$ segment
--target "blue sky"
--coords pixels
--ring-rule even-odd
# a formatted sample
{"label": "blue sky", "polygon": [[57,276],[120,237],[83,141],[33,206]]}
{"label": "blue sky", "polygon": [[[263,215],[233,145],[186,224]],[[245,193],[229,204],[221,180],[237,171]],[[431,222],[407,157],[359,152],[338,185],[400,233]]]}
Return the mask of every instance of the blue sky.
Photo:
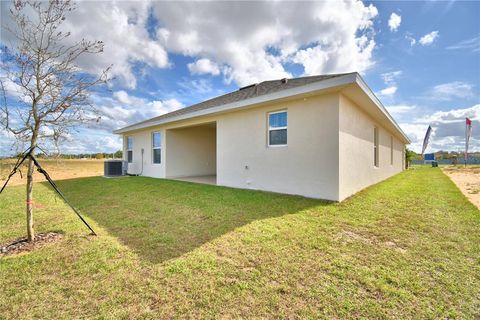
{"label": "blue sky", "polygon": [[[214,2],[203,3],[90,1],[78,3],[78,9],[67,18],[64,28],[72,32],[71,41],[84,37],[105,41],[105,54],[80,60],[79,67],[93,74],[113,63],[112,75],[116,77],[109,89],[94,93],[92,99],[102,115],[100,124],[79,128],[68,137],[62,148],[62,152],[111,152],[121,148],[121,139],[111,133],[113,129],[186,106],[234,90],[239,87],[264,80],[319,74],[358,71],[411,139],[411,148],[419,152],[425,129],[431,124],[434,129],[429,150],[463,150],[464,118],[468,116],[474,120],[472,149],[480,151],[480,17],[480,3],[452,1],[406,2],[389,1],[273,2]],[[11,153],[11,136],[0,129],[0,155]],[[8,21],[8,2],[2,2],[2,21]],[[9,99],[15,99],[15,89],[11,86]],[[2,32],[2,42],[6,43],[9,36]]]}

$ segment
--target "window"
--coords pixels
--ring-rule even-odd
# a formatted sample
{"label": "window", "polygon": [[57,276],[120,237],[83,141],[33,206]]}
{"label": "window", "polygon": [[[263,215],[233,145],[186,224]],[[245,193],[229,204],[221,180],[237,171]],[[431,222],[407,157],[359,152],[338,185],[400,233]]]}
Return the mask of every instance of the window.
{"label": "window", "polygon": [[154,132],[152,135],[152,152],[153,158],[152,160],[154,164],[160,164],[161,162],[161,136],[160,132]]}
{"label": "window", "polygon": [[128,163],[132,163],[133,159],[133,137],[127,137],[127,159]]}
{"label": "window", "polygon": [[374,165],[375,167],[379,167],[379,143],[378,128],[376,127],[374,127]]}
{"label": "window", "polygon": [[287,146],[287,111],[280,111],[278,112],[274,112],[268,113],[268,146]]}
{"label": "window", "polygon": [[391,162],[390,160],[391,165],[393,165],[394,159],[393,144],[393,136],[391,136],[390,139],[390,158]]}

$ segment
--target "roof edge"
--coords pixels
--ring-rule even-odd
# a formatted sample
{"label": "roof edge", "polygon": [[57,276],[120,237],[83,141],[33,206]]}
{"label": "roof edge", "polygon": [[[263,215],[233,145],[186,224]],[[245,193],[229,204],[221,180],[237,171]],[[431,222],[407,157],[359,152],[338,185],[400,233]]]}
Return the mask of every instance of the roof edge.
{"label": "roof edge", "polygon": [[120,134],[156,126],[169,123],[217,113],[240,109],[245,107],[270,101],[282,99],[294,96],[337,87],[354,83],[357,81],[358,73],[354,72],[332,78],[296,87],[243,100],[226,104],[173,117],[150,122],[144,121],[121,128],[113,131],[116,134]]}
{"label": "roof edge", "polygon": [[357,84],[364,92],[375,104],[386,117],[392,122],[394,126],[402,136],[409,145],[411,142],[410,138],[408,137],[388,111],[382,103],[377,97],[364,80],[357,72],[356,76],[356,80],[355,81]]}

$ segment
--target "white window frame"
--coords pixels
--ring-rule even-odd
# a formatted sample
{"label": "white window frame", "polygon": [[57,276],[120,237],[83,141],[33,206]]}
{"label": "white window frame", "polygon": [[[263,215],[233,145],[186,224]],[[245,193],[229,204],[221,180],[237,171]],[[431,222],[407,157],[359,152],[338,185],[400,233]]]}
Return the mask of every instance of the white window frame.
{"label": "white window frame", "polygon": [[[151,136],[152,142],[151,144],[152,148],[152,164],[158,165],[162,163],[161,155],[162,153],[162,147],[161,139],[162,135],[160,131],[155,131],[154,133],[153,131]],[[159,134],[160,136],[160,147],[155,147],[154,144],[154,136],[155,134]],[[154,156],[155,158],[154,151],[155,150],[160,150],[160,162],[158,163],[154,162]]]}
{"label": "white window frame", "polygon": [[[128,163],[133,163],[133,138],[132,136],[126,136],[126,158],[128,159],[126,159]],[[130,160],[129,162],[128,153],[130,152],[132,152],[131,162]],[[131,145],[129,150],[129,145],[128,140],[131,139]]]}
{"label": "white window frame", "polygon": [[[270,147],[275,148],[280,147],[284,147],[288,146],[288,110],[285,109],[283,110],[268,112],[267,115],[267,146]],[[270,142],[270,132],[272,131],[276,131],[279,130],[286,130],[287,132],[287,143],[285,144],[277,144],[271,145]],[[280,113],[286,113],[287,115],[287,126],[283,127],[270,127],[270,115],[273,114],[277,114]]]}
{"label": "white window frame", "polygon": [[374,137],[373,141],[374,151],[374,167],[377,168],[379,167],[379,162],[380,164],[379,157],[379,129],[376,125],[374,128]]}

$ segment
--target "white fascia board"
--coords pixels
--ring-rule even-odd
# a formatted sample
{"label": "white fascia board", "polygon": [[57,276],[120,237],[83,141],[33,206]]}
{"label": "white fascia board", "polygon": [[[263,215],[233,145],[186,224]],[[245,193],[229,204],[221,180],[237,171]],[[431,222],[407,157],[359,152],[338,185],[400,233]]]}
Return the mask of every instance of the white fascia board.
{"label": "white fascia board", "polygon": [[116,134],[120,134],[132,131],[160,125],[177,121],[190,119],[201,116],[209,115],[221,112],[229,111],[246,107],[252,105],[264,103],[269,101],[273,101],[299,95],[332,88],[357,82],[357,74],[355,73],[345,75],[297,87],[255,97],[240,101],[234,102],[189,113],[155,121],[149,121],[137,124],[135,124],[112,131]]}
{"label": "white fascia board", "polygon": [[394,126],[398,131],[405,139],[410,145],[411,141],[408,137],[403,131],[381,102],[375,95],[363,79],[359,74],[356,74],[356,83],[370,99],[378,108],[384,115]]}

